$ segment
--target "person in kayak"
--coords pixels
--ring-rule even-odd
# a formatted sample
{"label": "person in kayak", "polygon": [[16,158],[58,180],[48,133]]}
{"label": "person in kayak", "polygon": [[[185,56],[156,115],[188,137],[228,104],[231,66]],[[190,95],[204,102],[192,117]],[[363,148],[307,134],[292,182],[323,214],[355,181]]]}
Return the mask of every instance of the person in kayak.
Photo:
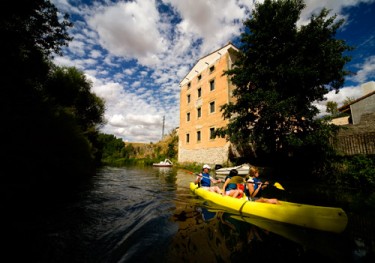
{"label": "person in kayak", "polygon": [[232,181],[232,179],[233,177],[238,175],[238,171],[236,169],[232,169],[226,177],[224,183],[222,191],[223,194],[229,196],[236,198],[239,196],[243,195],[243,191],[239,189],[238,188],[237,183]]}
{"label": "person in kayak", "polygon": [[209,165],[205,164],[203,167],[202,172],[199,174],[197,176],[195,180],[195,184],[200,184],[200,187],[207,189],[208,191],[215,192],[220,194],[222,193],[220,188],[217,186],[211,186],[211,182],[214,183],[221,183],[222,181],[221,179],[215,180],[209,173],[210,169],[211,169]]}
{"label": "person in kayak", "polygon": [[261,202],[275,204],[279,204],[278,200],[275,198],[263,198],[262,196],[262,192],[269,184],[268,180],[263,183],[262,182],[259,178],[259,169],[253,166],[252,165],[249,172],[250,178],[246,181],[247,191],[246,189],[247,195],[249,200],[252,200],[257,202]]}

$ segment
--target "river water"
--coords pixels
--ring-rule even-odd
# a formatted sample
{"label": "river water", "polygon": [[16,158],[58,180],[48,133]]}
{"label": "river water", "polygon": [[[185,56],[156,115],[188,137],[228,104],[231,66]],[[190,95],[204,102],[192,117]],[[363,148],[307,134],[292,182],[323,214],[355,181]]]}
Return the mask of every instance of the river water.
{"label": "river water", "polygon": [[147,167],[135,167],[113,168],[106,167],[98,171],[97,175],[84,187],[58,202],[32,203],[35,201],[21,201],[9,208],[3,216],[2,227],[2,262],[206,262],[240,262],[258,260],[264,262],[374,262],[375,240],[373,228],[365,230],[359,228],[361,220],[352,218],[350,211],[346,211],[350,217],[347,229],[341,235],[305,229],[257,218],[245,218],[234,214],[230,214],[194,196],[189,189],[189,184],[195,178],[192,173],[182,169]]}

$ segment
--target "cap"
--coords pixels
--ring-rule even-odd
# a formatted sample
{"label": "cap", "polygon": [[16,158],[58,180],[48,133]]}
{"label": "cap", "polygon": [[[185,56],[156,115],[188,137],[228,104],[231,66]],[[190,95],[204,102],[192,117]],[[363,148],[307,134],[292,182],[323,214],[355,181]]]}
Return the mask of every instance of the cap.
{"label": "cap", "polygon": [[211,169],[209,165],[205,164],[204,166],[203,164],[203,169],[208,168],[206,169]]}

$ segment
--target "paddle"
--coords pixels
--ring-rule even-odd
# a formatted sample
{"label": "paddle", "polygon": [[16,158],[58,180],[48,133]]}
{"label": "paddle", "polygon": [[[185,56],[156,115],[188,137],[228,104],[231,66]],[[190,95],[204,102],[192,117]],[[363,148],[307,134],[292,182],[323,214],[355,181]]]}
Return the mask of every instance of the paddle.
{"label": "paddle", "polygon": [[[244,178],[240,176],[233,176],[231,179],[230,183],[244,183]],[[271,186],[273,186],[280,190],[285,190],[281,184],[277,182],[276,182]],[[251,183],[256,184],[253,182],[248,182],[246,183]],[[261,182],[257,182],[259,183],[255,183],[257,184],[261,184]]]}
{"label": "paddle", "polygon": [[[276,182],[271,186],[273,186],[280,190],[285,190],[281,184],[277,182]],[[248,183],[253,183],[254,184],[256,183],[254,182],[246,182]],[[255,184],[263,184],[260,182],[259,182],[257,183]],[[269,184],[265,184],[263,185],[267,185]]]}

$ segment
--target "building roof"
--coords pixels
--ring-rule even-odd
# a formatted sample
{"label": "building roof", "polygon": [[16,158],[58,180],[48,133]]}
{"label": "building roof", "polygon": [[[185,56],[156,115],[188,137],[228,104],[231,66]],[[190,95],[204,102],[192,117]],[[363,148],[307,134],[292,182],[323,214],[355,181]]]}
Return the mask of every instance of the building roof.
{"label": "building roof", "polygon": [[364,99],[373,95],[374,93],[375,95],[375,91],[373,91],[353,101],[338,108],[338,111],[341,112],[345,112],[350,110],[350,106]]}
{"label": "building roof", "polygon": [[186,84],[191,81],[194,77],[200,74],[205,69],[209,67],[215,63],[224,53],[229,52],[232,50],[237,52],[240,50],[230,42],[228,44],[224,46],[199,59],[195,65],[181,81],[180,83],[180,87],[184,86]]}

